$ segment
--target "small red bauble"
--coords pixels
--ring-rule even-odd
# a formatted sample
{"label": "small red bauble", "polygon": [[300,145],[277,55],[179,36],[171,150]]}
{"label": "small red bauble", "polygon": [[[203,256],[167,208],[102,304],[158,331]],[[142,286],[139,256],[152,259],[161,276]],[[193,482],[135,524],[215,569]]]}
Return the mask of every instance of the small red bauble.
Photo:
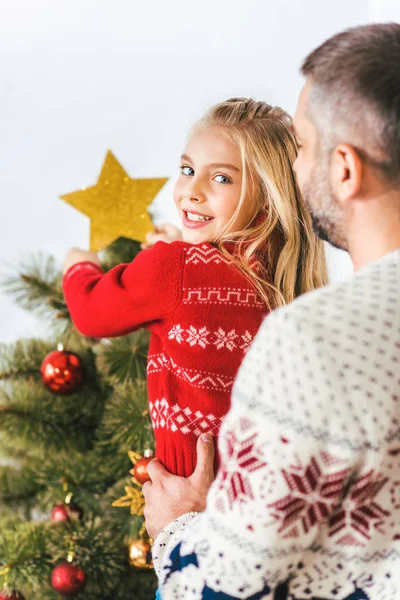
{"label": "small red bauble", "polygon": [[84,369],[82,361],[76,354],[62,350],[58,350],[50,353],[45,357],[42,363],[41,368],[42,381],[47,388],[54,393],[60,395],[67,395],[76,392],[83,383],[84,375]]}
{"label": "small red bauble", "polygon": [[138,482],[142,485],[146,482],[151,480],[147,472],[147,466],[150,461],[154,459],[151,455],[150,457],[144,457],[140,459],[136,462],[134,466],[133,471],[134,476]]}
{"label": "small red bauble", "polygon": [[86,576],[84,571],[79,567],[68,562],[62,562],[53,569],[51,576],[51,582],[53,589],[62,595],[67,597],[71,597],[77,595],[83,591],[86,583]]}
{"label": "small red bauble", "polygon": [[75,521],[83,519],[83,509],[78,505],[74,503],[68,504],[64,503],[58,505],[53,508],[51,515],[51,520],[55,522]]}
{"label": "small red bauble", "polygon": [[2,592],[0,592],[0,600],[25,600],[25,598],[21,593],[14,590],[7,595],[6,593]]}

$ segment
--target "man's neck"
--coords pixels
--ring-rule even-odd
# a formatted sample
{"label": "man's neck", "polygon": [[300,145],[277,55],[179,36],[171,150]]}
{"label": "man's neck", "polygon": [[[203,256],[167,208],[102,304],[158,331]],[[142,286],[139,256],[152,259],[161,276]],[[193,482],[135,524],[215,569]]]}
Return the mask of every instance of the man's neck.
{"label": "man's neck", "polygon": [[386,202],[379,202],[373,207],[360,205],[360,210],[355,211],[354,218],[350,228],[348,239],[349,241],[349,251],[355,270],[358,270],[370,263],[374,262],[382,258],[388,254],[400,248],[400,194],[396,195],[392,194],[391,198]]}

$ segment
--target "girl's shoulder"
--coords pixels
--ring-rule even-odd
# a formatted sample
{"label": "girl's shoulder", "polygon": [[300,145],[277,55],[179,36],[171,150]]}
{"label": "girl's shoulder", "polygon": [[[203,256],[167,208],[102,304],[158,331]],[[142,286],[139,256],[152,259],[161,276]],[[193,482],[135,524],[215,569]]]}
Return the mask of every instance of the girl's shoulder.
{"label": "girl's shoulder", "polygon": [[170,257],[178,255],[183,254],[187,251],[187,247],[191,245],[181,241],[174,241],[169,243],[162,241],[157,241],[152,247],[143,250],[138,254],[149,261],[157,261],[158,259],[162,259],[166,257]]}
{"label": "girl's shoulder", "polygon": [[185,253],[186,257],[185,264],[202,265],[232,265],[232,262],[217,248],[213,244],[206,242],[198,244],[186,244]]}
{"label": "girl's shoulder", "polygon": [[198,244],[192,244],[182,241],[175,241],[168,243],[159,240],[153,247],[147,250],[143,250],[142,253],[148,253],[146,256],[150,267],[156,266],[156,263],[168,261],[170,265],[175,260],[185,271],[190,276],[195,273],[203,272],[205,277],[210,277],[215,270],[215,277],[222,277],[232,282],[240,283],[244,283],[247,279],[230,258],[211,243],[207,242],[203,242]]}
{"label": "girl's shoulder", "polygon": [[212,245],[208,243],[195,245],[181,240],[176,240],[171,242],[157,241],[152,248],[147,249],[142,251],[154,254],[187,252],[189,249],[200,246],[206,245],[212,248]]}
{"label": "girl's shoulder", "polygon": [[175,241],[168,243],[159,240],[152,248],[142,251],[147,254],[148,259],[152,261],[159,259],[171,258],[178,255],[184,256],[184,264],[202,264],[206,265],[211,264],[231,264],[231,261],[226,257],[212,244],[208,242],[204,242],[197,244],[193,244],[182,241]]}

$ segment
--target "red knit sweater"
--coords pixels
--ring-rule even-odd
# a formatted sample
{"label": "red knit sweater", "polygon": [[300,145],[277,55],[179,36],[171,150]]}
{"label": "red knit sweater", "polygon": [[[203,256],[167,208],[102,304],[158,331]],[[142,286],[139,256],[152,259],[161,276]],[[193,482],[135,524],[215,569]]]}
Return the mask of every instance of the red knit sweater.
{"label": "red knit sweater", "polygon": [[240,364],[266,313],[265,305],[246,278],[213,246],[207,243],[193,245],[182,242],[164,243],[159,241],[153,248],[140,252],[132,263],[117,266],[105,274],[98,266],[89,262],[77,263],[68,270],[63,279],[63,286],[67,304],[76,327],[84,335],[96,337],[111,337],[123,335],[142,327],[152,331],[148,357],[148,385],[149,407],[156,440],[156,454],[168,470],[177,475],[188,476],[193,472],[196,462],[196,440],[200,433],[209,432],[217,436],[222,420],[230,406],[231,389]]}

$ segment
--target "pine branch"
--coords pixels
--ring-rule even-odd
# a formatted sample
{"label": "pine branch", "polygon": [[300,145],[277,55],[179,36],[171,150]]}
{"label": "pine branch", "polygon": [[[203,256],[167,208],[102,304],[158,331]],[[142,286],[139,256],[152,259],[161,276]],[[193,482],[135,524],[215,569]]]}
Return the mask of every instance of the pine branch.
{"label": "pine branch", "polygon": [[76,563],[86,572],[87,584],[85,590],[79,597],[83,600],[124,600],[128,590],[134,590],[136,599],[153,600],[157,583],[154,572],[141,572],[129,567],[127,559],[127,548],[105,521],[97,519],[83,524],[77,523],[67,527],[62,524],[20,524],[9,521],[7,531],[2,530],[0,534],[0,572],[5,574],[0,575],[0,590],[6,580],[10,589],[14,587],[23,592],[26,597],[32,600],[55,600],[59,597],[50,586],[50,572],[58,562],[65,561],[71,542],[73,542]]}
{"label": "pine branch", "polygon": [[96,350],[97,358],[96,364],[99,372],[103,374],[112,385],[130,382],[134,382],[139,379],[146,380],[147,357],[150,334],[145,330],[141,330],[120,338],[106,340],[97,346]]}
{"label": "pine branch", "polygon": [[[153,600],[155,592],[156,580],[154,572],[142,573],[128,566],[127,547],[123,542],[122,536],[112,528],[107,520],[101,519],[96,519],[82,524],[78,523],[73,524],[68,530],[63,527],[55,526],[50,529],[49,546],[55,561],[65,560],[66,550],[72,540],[73,543],[76,563],[85,571],[87,578],[87,585],[81,596],[83,600],[116,600],[116,598],[126,599],[127,590],[133,590],[136,598]],[[118,592],[121,586],[121,580],[124,580],[124,593],[119,597]]]}
{"label": "pine branch", "polygon": [[40,374],[40,365],[45,355],[49,352],[54,349],[54,345],[49,342],[33,339],[20,340],[11,345],[0,345],[0,379],[27,378],[34,377],[39,380]]}
{"label": "pine branch", "polygon": [[0,518],[0,532],[3,532],[9,529],[14,529],[20,525],[26,522],[26,519],[21,515],[19,510],[16,511],[9,507],[1,507]]}
{"label": "pine branch", "polygon": [[53,257],[46,257],[42,254],[30,257],[29,262],[21,262],[13,275],[6,276],[3,280],[3,286],[6,292],[13,296],[17,304],[23,309],[34,312],[40,316],[50,316],[54,319],[54,312],[60,311],[66,308],[61,287],[61,271],[57,267]]}
{"label": "pine branch", "polygon": [[0,344],[0,379],[26,379],[35,378],[38,382],[41,378],[40,369],[43,360],[47,354],[55,350],[60,343],[66,350],[77,353],[82,359],[84,363],[86,374],[90,376],[89,380],[92,386],[99,389],[98,382],[98,376],[96,370],[94,356],[90,343],[81,336],[73,340],[68,337],[64,337],[59,336],[57,340],[39,340],[34,338],[22,339],[8,345],[4,344]]}
{"label": "pine branch", "polygon": [[107,271],[117,265],[123,263],[130,263],[141,250],[139,242],[131,240],[130,239],[121,237],[114,242],[103,252],[101,258],[102,266],[106,272]]}
{"label": "pine branch", "polygon": [[17,304],[25,310],[30,311],[43,320],[50,322],[53,330],[56,334],[74,343],[80,341],[81,346],[92,344],[94,340],[85,338],[78,333],[73,324],[65,302],[61,284],[62,280],[62,272],[57,266],[53,257],[47,257],[40,253],[35,256],[31,256],[28,262],[22,262],[14,269],[14,273],[9,275],[3,275],[1,284],[6,293],[14,297]]}
{"label": "pine branch", "polygon": [[[95,362],[95,356],[91,348],[70,345],[67,349],[77,352],[82,360],[85,372],[85,379],[82,388],[75,393],[65,397],[54,394],[47,390],[41,381],[40,366],[45,355],[56,346],[53,342],[42,342],[35,340],[22,340],[10,346],[2,346],[0,350],[0,368],[4,378],[9,377],[7,385],[0,388],[0,429],[5,432],[5,442],[17,449],[25,446],[32,447],[35,443],[37,452],[48,443],[50,448],[61,447],[65,444],[69,447],[74,447],[84,450],[93,446],[95,433],[102,416],[104,405],[109,388],[99,380]],[[32,374],[27,378],[27,372]]]}
{"label": "pine branch", "polygon": [[14,465],[19,462],[23,461],[26,457],[26,448],[23,449],[19,448],[17,449],[13,443],[13,441],[9,439],[5,440],[2,436],[1,440],[0,451],[0,464],[5,465]]}
{"label": "pine branch", "polygon": [[39,499],[39,504],[44,511],[65,500],[65,484],[69,492],[73,493],[74,501],[82,507],[86,515],[91,514],[97,515],[101,514],[100,500],[109,485],[109,469],[92,451],[85,454],[69,451],[48,454],[46,461],[42,461],[35,467],[35,477],[38,483],[42,485],[44,490]]}
{"label": "pine branch", "polygon": [[86,386],[90,386],[95,389],[101,392],[102,388],[99,384],[99,378],[96,370],[95,357],[93,350],[93,341],[84,338],[78,334],[75,336],[59,336],[57,340],[40,340],[32,338],[24,339],[19,340],[12,344],[0,344],[0,380],[29,379],[41,380],[40,368],[43,360],[47,354],[55,350],[60,343],[65,350],[73,352],[79,355],[83,362],[86,376]]}
{"label": "pine branch", "polygon": [[154,449],[154,439],[149,415],[146,385],[144,381],[137,381],[123,386],[116,386],[110,400],[105,407],[101,428],[98,433],[99,440],[105,449],[118,447],[120,453],[125,454],[128,450],[133,449],[142,455],[147,448]]}
{"label": "pine branch", "polygon": [[16,450],[23,449],[30,455],[40,455],[45,449],[54,450],[64,448],[77,448],[83,450],[90,448],[93,444],[95,432],[102,414],[104,399],[89,389],[83,403],[80,394],[72,394],[66,398],[54,395],[47,391],[42,385],[24,381],[13,383],[12,395],[4,387],[0,389],[0,426],[5,442],[12,445]]}
{"label": "pine branch", "polygon": [[74,523],[68,528],[57,526],[52,527],[49,539],[49,547],[55,563],[65,559],[66,553],[72,541],[76,563],[85,571],[87,578],[87,585],[85,589],[85,598],[97,594],[93,597],[101,598],[103,591],[112,591],[118,583],[118,577],[127,569],[127,555],[121,539],[112,532],[101,519],[97,519],[83,523]]}
{"label": "pine branch", "polygon": [[0,590],[6,582],[11,588],[23,589],[26,585],[30,589],[39,590],[43,587],[43,583],[49,579],[51,566],[50,555],[46,546],[46,531],[45,526],[36,524],[26,523],[0,532],[0,564],[3,568],[0,571]]}
{"label": "pine branch", "polygon": [[31,412],[15,405],[10,404],[0,405],[1,426],[8,434],[11,428],[17,429],[16,424],[20,422],[22,431],[26,432],[27,425],[29,428],[29,434],[35,432],[37,437],[37,441],[43,442],[44,437],[47,441],[49,429],[51,432],[51,438],[55,435],[60,436],[63,432],[53,423],[40,416],[40,419],[32,410]]}
{"label": "pine branch", "polygon": [[0,467],[0,500],[7,504],[11,504],[15,508],[16,504],[25,503],[32,500],[36,495],[40,488],[37,482],[33,471],[26,465],[19,465],[17,466],[4,466]]}

